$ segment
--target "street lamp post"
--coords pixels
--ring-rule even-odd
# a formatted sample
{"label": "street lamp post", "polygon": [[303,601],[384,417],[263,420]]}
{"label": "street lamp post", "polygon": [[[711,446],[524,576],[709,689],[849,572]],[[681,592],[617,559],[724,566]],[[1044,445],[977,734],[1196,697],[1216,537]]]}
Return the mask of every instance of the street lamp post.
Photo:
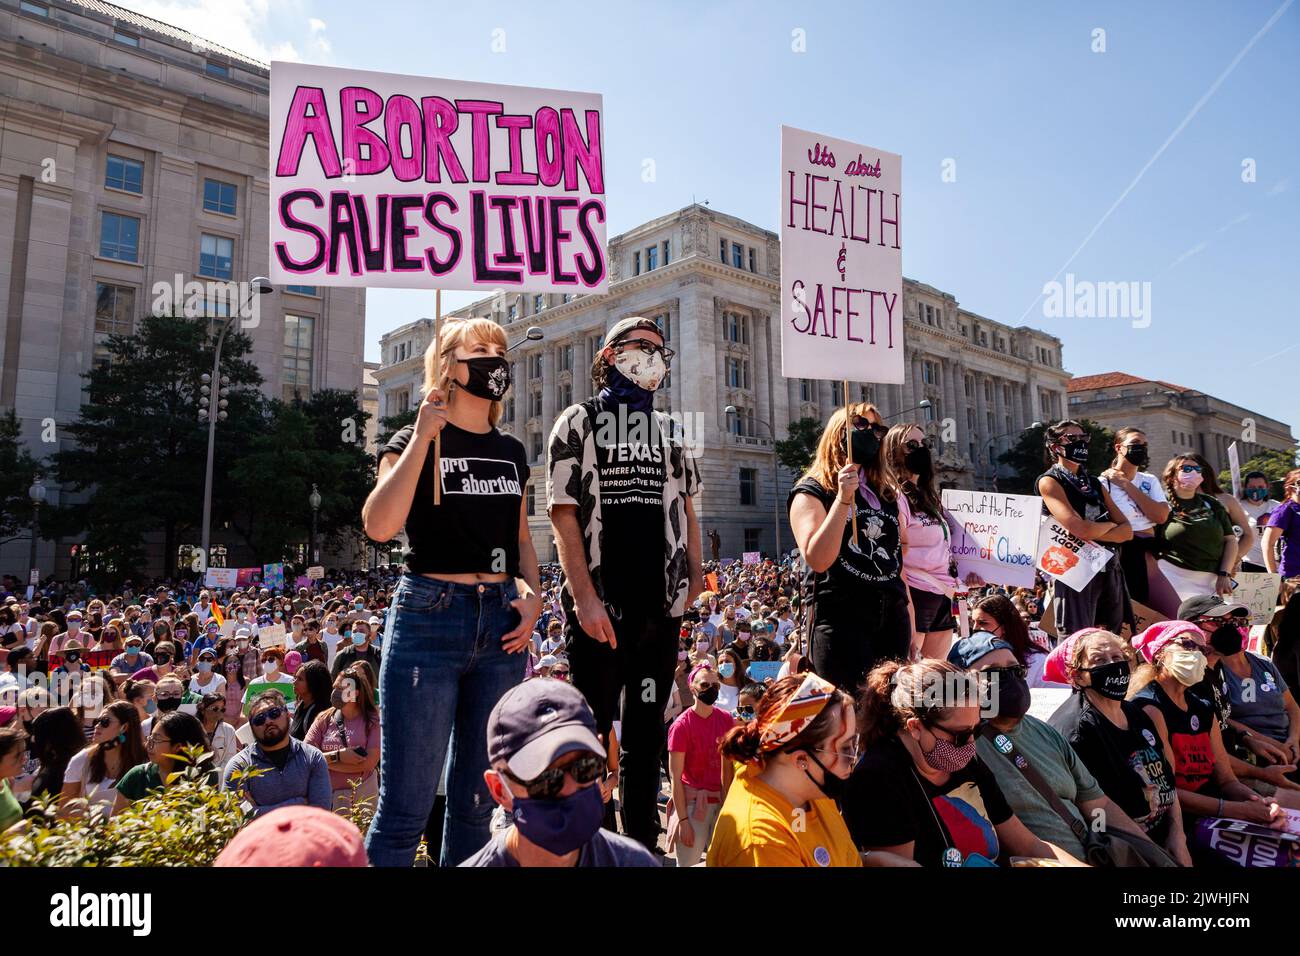
{"label": "street lamp post", "polygon": [[46,497],[46,490],[38,473],[29,489],[28,494],[33,506],[29,563],[29,584],[33,586],[38,582],[32,579],[36,576],[37,566],[37,545],[39,526],[39,509]]}
{"label": "street lamp post", "polygon": [[[253,291],[248,301],[242,304],[239,311],[226,317],[219,332],[214,351],[212,375],[204,374],[201,378],[201,392],[199,418],[200,422],[206,419],[208,423],[208,438],[205,473],[201,534],[201,571],[206,572],[209,560],[212,489],[216,422],[227,418],[226,406],[228,402],[224,395],[228,390],[229,378],[220,375],[220,360],[225,338],[236,317],[252,302],[253,296],[272,293],[273,289],[267,277],[255,277],[250,284]],[[208,398],[213,382],[218,386],[218,401],[212,403]]]}
{"label": "street lamp post", "polygon": [[[775,556],[779,559],[781,551],[781,530],[779,504],[779,459],[776,454],[774,429],[770,423],[759,419],[754,419],[767,428],[772,442],[773,460],[773,509],[775,544]],[[729,416],[738,414],[736,407],[728,404],[724,409],[724,415]]]}
{"label": "street lamp post", "polygon": [[314,482],[308,499],[312,514],[310,554],[313,567],[319,563],[319,553],[316,545],[317,535],[317,518],[322,499]]}
{"label": "street lamp post", "polygon": [[884,420],[888,421],[890,419],[898,417],[909,412],[921,409],[930,409],[932,404],[929,399],[923,399],[919,404],[889,416]]}

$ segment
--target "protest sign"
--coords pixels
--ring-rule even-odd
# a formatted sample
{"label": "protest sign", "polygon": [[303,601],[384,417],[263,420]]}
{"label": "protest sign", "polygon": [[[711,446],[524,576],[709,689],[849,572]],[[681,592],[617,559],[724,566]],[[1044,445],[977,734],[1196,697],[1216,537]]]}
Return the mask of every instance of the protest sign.
{"label": "protest sign", "polygon": [[236,586],[241,588],[262,582],[263,569],[260,567],[243,568],[239,568],[237,576]]}
{"label": "protest sign", "polygon": [[206,569],[204,581],[205,587],[231,589],[237,586],[238,574],[238,568],[216,568],[210,567]]}
{"label": "protest sign", "polygon": [[1262,572],[1241,572],[1234,577],[1238,586],[1226,600],[1245,605],[1255,620],[1267,623],[1271,620],[1277,605],[1281,581],[1281,574]]}
{"label": "protest sign", "polygon": [[324,570],[323,566],[307,567],[305,577],[312,580],[321,580],[324,576]]}
{"label": "protest sign", "polygon": [[752,661],[746,663],[746,673],[751,681],[761,683],[770,679],[775,680],[782,665],[781,661]]}
{"label": "protest sign", "polygon": [[761,552],[743,552],[742,563],[745,565],[756,565],[761,563]]}
{"label": "protest sign", "polygon": [[283,647],[286,643],[286,632],[283,624],[273,624],[259,627],[258,636],[259,645],[263,650],[273,647]]}
{"label": "protest sign", "polygon": [[1267,630],[1268,624],[1254,624],[1249,627],[1248,637],[1245,648],[1249,652],[1262,655],[1267,656],[1263,649],[1263,645]]}
{"label": "protest sign", "polygon": [[781,241],[780,246],[782,375],[789,378],[809,378],[899,384],[904,382],[903,309],[901,258],[901,156],[790,127],[781,126]]}
{"label": "protest sign", "polygon": [[946,489],[942,493],[942,504],[948,514],[952,551],[957,564],[959,582],[965,582],[969,574],[976,574],[983,582],[1020,587],[1032,587],[1035,579],[1034,569],[1043,499],[1037,496],[1017,495]]}
{"label": "protest sign", "polygon": [[1057,580],[1077,591],[1085,587],[1112,557],[1112,553],[1107,549],[1073,536],[1050,515],[1043,518],[1036,553],[1035,567]]}
{"label": "protest sign", "polygon": [[265,587],[272,589],[284,589],[284,567],[283,563],[276,563],[274,564],[268,564],[263,566],[263,583]]}
{"label": "protest sign", "polygon": [[1241,472],[1238,448],[1235,440],[1227,446],[1227,455],[1229,462],[1233,498],[1241,498]]}
{"label": "protest sign", "polygon": [[596,94],[477,83],[277,61],[270,65],[270,277],[274,283],[523,292],[605,293],[608,285],[602,96]]}
{"label": "protest sign", "polygon": [[310,588],[312,585],[312,579],[304,575],[302,576],[298,576],[295,580],[295,588]]}
{"label": "protest sign", "polygon": [[[93,671],[108,670],[113,658],[123,652],[119,650],[83,650],[79,652],[80,662],[85,664]],[[64,654],[60,652],[49,653],[50,668],[55,668],[65,665]]]}
{"label": "protest sign", "polygon": [[269,690],[274,690],[283,695],[287,703],[292,707],[296,699],[293,682],[277,682],[255,681],[248,684],[245,690],[245,703],[243,709],[244,716],[248,715],[252,701],[256,699],[259,694]]}
{"label": "protest sign", "polygon": [[716,594],[719,589],[718,577],[716,572],[711,572],[705,575],[705,579],[708,590]]}

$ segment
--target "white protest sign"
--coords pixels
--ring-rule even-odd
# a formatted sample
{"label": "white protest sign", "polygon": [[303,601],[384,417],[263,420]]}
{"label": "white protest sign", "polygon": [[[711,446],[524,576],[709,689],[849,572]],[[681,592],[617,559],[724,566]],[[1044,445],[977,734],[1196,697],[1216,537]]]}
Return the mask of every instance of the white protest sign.
{"label": "white protest sign", "polygon": [[605,293],[608,285],[602,96],[595,94],[477,83],[274,61],[270,73],[270,277],[274,283],[522,292]]}
{"label": "white protest sign", "polygon": [[324,576],[324,570],[323,566],[313,566],[306,569],[306,578],[313,580],[321,580]]}
{"label": "white protest sign", "polygon": [[207,588],[217,588],[232,589],[237,586],[238,568],[215,568],[209,567],[205,572],[204,584]]}
{"label": "white protest sign", "polygon": [[1281,578],[1280,574],[1263,572],[1241,572],[1235,578],[1238,585],[1226,600],[1245,605],[1255,620],[1266,624],[1271,620],[1276,608],[1280,589]]}
{"label": "white protest sign", "polygon": [[1227,449],[1227,455],[1229,461],[1233,496],[1237,498],[1241,498],[1241,470],[1237,442],[1230,443]]}
{"label": "white protest sign", "polygon": [[258,632],[259,646],[263,649],[285,646],[286,641],[286,632],[283,624],[261,625]]}
{"label": "white protest sign", "polygon": [[1076,591],[1082,590],[1105,565],[1112,555],[1109,550],[1074,536],[1049,515],[1043,518],[1037,547],[1035,567]]}
{"label": "white protest sign", "polygon": [[781,130],[781,240],[780,247],[782,376],[791,377],[901,384],[904,380],[903,309],[901,258],[901,156],[782,125]]}
{"label": "white protest sign", "polygon": [[1258,654],[1261,653],[1261,649],[1268,625],[1266,624],[1254,624],[1249,627],[1248,637],[1245,648],[1249,652]]}
{"label": "white protest sign", "polygon": [[942,492],[942,504],[948,514],[952,553],[957,564],[959,582],[965,582],[968,575],[973,573],[985,582],[1020,587],[1032,587],[1043,500],[1037,496],[1017,495],[947,489]]}

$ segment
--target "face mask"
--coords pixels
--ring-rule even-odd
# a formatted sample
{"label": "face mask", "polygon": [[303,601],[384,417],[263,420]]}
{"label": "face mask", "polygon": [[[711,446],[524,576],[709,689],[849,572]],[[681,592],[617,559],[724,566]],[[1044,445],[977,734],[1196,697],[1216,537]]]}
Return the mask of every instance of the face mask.
{"label": "face mask", "polygon": [[1090,675],[1090,688],[1105,697],[1117,701],[1125,699],[1129,685],[1131,669],[1128,660],[1119,660],[1095,667],[1085,669]]}
{"label": "face mask", "polygon": [[557,855],[564,855],[580,848],[592,839],[600,828],[605,810],[599,788],[595,783],[581,788],[569,796],[553,800],[513,797],[513,823],[523,837],[550,853]]}
{"label": "face mask", "polygon": [[247,614],[243,612],[239,612],[236,616],[237,616],[237,620],[242,621],[246,620]]}
{"label": "face mask", "polygon": [[1082,465],[1087,463],[1089,456],[1089,451],[1087,439],[1080,439],[1072,442],[1065,443],[1060,446],[1060,454],[1068,460],[1076,463]]}
{"label": "face mask", "polygon": [[1149,463],[1149,450],[1147,446],[1143,445],[1133,445],[1124,449],[1124,456],[1126,460],[1134,465],[1139,469],[1145,468]]}
{"label": "face mask", "polygon": [[345,703],[342,689],[336,688],[331,691],[330,702],[331,706],[337,710],[341,710]]}
{"label": "face mask", "polygon": [[1236,624],[1229,622],[1222,625],[1210,635],[1210,646],[1221,655],[1229,656],[1234,655],[1241,651],[1245,641],[1245,635]]}
{"label": "face mask", "polygon": [[714,684],[696,693],[695,696],[697,700],[707,705],[713,705],[718,698],[720,689],[719,685]]}
{"label": "face mask", "polygon": [[638,387],[650,392],[655,391],[666,377],[667,369],[661,352],[656,351],[648,355],[638,348],[628,347],[615,357],[614,366],[626,379]]}
{"label": "face mask", "polygon": [[976,742],[974,737],[963,746],[959,747],[949,741],[936,737],[934,747],[929,753],[922,752],[923,760],[934,770],[946,773],[955,773],[965,768],[976,755]]}
{"label": "face mask", "polygon": [[729,678],[733,676],[735,672],[735,665],[730,662],[724,662],[719,665],[718,670],[719,675],[724,678]]}
{"label": "face mask", "polygon": [[303,627],[302,622],[294,622],[291,627],[293,633],[297,634],[301,632]]}
{"label": "face mask", "polygon": [[1193,686],[1202,680],[1207,666],[1207,661],[1203,653],[1185,648],[1176,647],[1169,654],[1166,661],[1166,669],[1184,686]]}
{"label": "face mask", "polygon": [[152,715],[156,713],[158,709],[156,701],[151,698],[145,705],[145,712],[150,715]]}
{"label": "face mask", "polygon": [[925,447],[920,448],[907,450],[904,460],[904,464],[908,471],[919,476],[928,476],[932,469],[931,451]]}
{"label": "face mask", "polygon": [[80,629],[80,624],[77,622],[73,622],[69,621],[67,627],[67,633],[70,635],[75,635],[79,633]]}
{"label": "face mask", "polygon": [[498,401],[504,396],[511,383],[511,374],[508,360],[501,356],[486,356],[460,360],[468,368],[468,381],[461,387],[468,393],[485,400]]}
{"label": "face mask", "polygon": [[136,657],[140,652],[140,646],[136,645],[130,645],[125,648],[124,651],[127,657]]}
{"label": "face mask", "polygon": [[359,647],[365,643],[367,639],[367,635],[359,633],[352,633],[351,639],[354,646]]}
{"label": "face mask", "polygon": [[65,659],[67,663],[76,665],[79,661],[79,652],[69,652],[65,654]]}
{"label": "face mask", "polygon": [[1268,495],[1268,489],[1264,488],[1254,488],[1246,490],[1246,495],[1249,500],[1258,502],[1266,500]]}
{"label": "face mask", "polygon": [[211,661],[199,661],[196,665],[197,670],[201,673],[208,673],[212,671],[213,665]]}
{"label": "face mask", "polygon": [[998,717],[1010,719],[1021,719],[1028,712],[1031,701],[1029,688],[1026,679],[1001,673],[997,684],[998,706]]}
{"label": "face mask", "polygon": [[188,630],[184,628],[178,628],[175,633],[178,639],[183,640],[187,638],[188,634]]}
{"label": "face mask", "polygon": [[1203,476],[1198,472],[1182,473],[1181,471],[1177,476],[1177,482],[1180,488],[1187,490],[1195,490],[1202,484]]}
{"label": "face mask", "polygon": [[867,466],[874,464],[879,454],[880,442],[874,430],[870,427],[861,429],[849,428],[853,462],[860,465]]}
{"label": "face mask", "polygon": [[847,786],[847,780],[839,777],[830,771],[812,754],[806,752],[808,757],[822,770],[823,780],[819,782],[813,778],[805,767],[803,772],[818,788],[827,798],[836,801],[841,798]]}
{"label": "face mask", "polygon": [[182,698],[178,696],[163,698],[157,698],[156,703],[157,709],[166,712],[174,711],[180,706]]}
{"label": "face mask", "polygon": [[277,668],[277,663],[274,661],[267,661],[262,664],[262,670],[264,674],[269,675],[275,672]]}
{"label": "face mask", "polygon": [[171,655],[164,653],[156,655],[155,662],[160,665],[165,665],[171,663]]}
{"label": "face mask", "polygon": [[225,663],[225,670],[230,673],[233,673],[239,670],[240,665],[237,660],[231,660]]}
{"label": "face mask", "polygon": [[278,619],[282,618],[282,611],[278,610],[274,611],[274,616],[277,620]]}

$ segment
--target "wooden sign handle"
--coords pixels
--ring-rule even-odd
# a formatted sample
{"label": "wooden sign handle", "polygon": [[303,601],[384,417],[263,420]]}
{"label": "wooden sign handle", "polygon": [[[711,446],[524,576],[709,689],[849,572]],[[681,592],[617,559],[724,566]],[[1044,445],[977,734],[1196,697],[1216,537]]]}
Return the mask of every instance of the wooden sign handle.
{"label": "wooden sign handle", "polygon": [[[442,365],[440,336],[441,330],[441,290],[435,290],[435,314],[434,337],[435,367],[435,377],[434,388],[440,378]],[[440,458],[441,430],[435,435],[433,452],[435,469],[434,506],[440,505],[442,478],[440,468]]]}
{"label": "wooden sign handle", "polygon": [[[846,416],[846,451],[848,464],[853,464],[852,449],[852,431],[853,427],[849,411],[850,407],[848,385],[848,380],[843,380],[842,384]],[[851,506],[852,542],[856,545],[858,538],[858,525],[856,517],[856,501]]]}

